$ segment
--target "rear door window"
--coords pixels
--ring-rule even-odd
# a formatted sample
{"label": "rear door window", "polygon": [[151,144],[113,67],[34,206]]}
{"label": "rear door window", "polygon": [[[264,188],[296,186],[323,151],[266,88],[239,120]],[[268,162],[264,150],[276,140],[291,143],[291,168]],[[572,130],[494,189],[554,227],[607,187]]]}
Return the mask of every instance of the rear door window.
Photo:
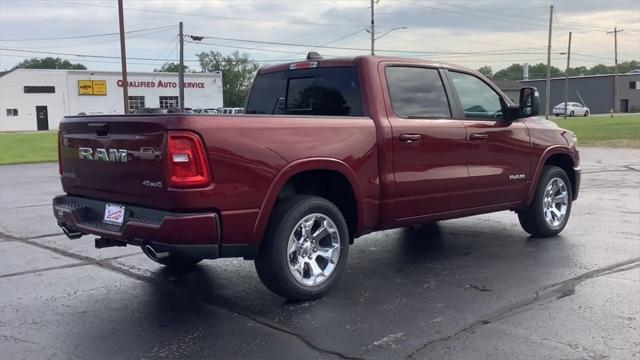
{"label": "rear door window", "polygon": [[362,108],[360,88],[356,69],[352,67],[328,67],[285,71],[260,75],[256,77],[247,105],[247,113],[252,114],[322,115],[327,116],[362,116]]}
{"label": "rear door window", "polygon": [[398,116],[406,118],[451,118],[451,113],[447,97],[442,80],[437,69],[414,67],[390,66],[385,69],[385,73],[387,80],[392,106],[394,111]]}

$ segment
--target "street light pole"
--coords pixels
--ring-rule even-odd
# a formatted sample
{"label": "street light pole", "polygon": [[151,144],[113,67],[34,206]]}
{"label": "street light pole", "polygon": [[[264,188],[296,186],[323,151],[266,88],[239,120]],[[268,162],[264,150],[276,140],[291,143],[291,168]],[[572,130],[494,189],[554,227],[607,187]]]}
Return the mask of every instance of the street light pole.
{"label": "street light pole", "polygon": [[551,48],[552,32],[553,10],[554,6],[550,5],[549,27],[548,34],[547,59],[547,72],[545,92],[545,117],[547,120],[549,119],[550,93],[551,88],[550,83],[550,78],[551,56]]}
{"label": "street light pole", "polygon": [[184,89],[184,41],[183,26],[183,22],[179,22],[179,42],[180,46],[179,55],[178,78],[179,96],[179,104],[180,112],[185,112]]}
{"label": "street light pole", "polygon": [[124,114],[129,114],[128,93],[127,63],[126,58],[125,34],[124,29],[123,0],[118,0],[119,29],[120,40],[121,60],[122,82],[123,96]]}
{"label": "street light pole", "polygon": [[403,26],[401,27],[397,27],[392,29],[388,31],[387,31],[374,39],[374,40],[378,40],[383,37],[389,34],[394,31],[399,30],[404,30],[408,29],[407,27]]}
{"label": "street light pole", "polygon": [[565,73],[565,78],[564,99],[564,114],[563,118],[566,119],[567,115],[568,92],[569,84],[569,78],[570,62],[571,48],[572,32],[569,32],[568,48],[567,53],[567,61]]}
{"label": "street light pole", "polygon": [[617,113],[619,109],[618,108],[618,61],[617,38],[617,34],[623,31],[623,29],[619,29],[618,30],[616,26],[613,31],[608,31],[607,34],[614,34],[614,108],[613,106],[614,113]]}
{"label": "street light pole", "polygon": [[375,0],[371,0],[370,9],[371,14],[370,25],[371,45],[371,55],[375,55],[375,22],[374,17],[375,19],[374,10],[374,4]]}
{"label": "street light pole", "polygon": [[397,27],[387,31],[376,37],[375,36],[369,29],[365,29],[365,31],[370,32],[372,35],[372,50],[371,54],[374,55],[373,47],[376,41],[394,31],[399,30],[408,29],[408,28],[403,26],[401,27]]}

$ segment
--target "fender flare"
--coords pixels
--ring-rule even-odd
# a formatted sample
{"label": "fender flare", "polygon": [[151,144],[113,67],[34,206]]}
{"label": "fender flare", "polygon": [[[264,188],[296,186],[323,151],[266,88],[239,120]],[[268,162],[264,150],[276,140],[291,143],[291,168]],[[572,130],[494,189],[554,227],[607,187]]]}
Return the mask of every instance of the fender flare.
{"label": "fender flare", "polygon": [[564,145],[556,145],[550,147],[546,149],[540,157],[536,166],[525,204],[528,206],[532,201],[541,176],[544,165],[549,158],[555,155],[562,154],[567,155],[571,158],[575,167],[576,159],[574,150]]}
{"label": "fender flare", "polygon": [[340,160],[331,158],[306,158],[294,161],[286,165],[281,171],[277,173],[270,185],[266,195],[260,207],[253,231],[251,243],[260,243],[267,227],[272,210],[276,202],[278,195],[288,180],[300,173],[313,170],[326,170],[335,171],[345,176],[351,187],[355,198],[357,219],[355,232],[357,234],[362,225],[361,223],[364,218],[364,212],[363,199],[358,185],[356,173],[347,164]]}

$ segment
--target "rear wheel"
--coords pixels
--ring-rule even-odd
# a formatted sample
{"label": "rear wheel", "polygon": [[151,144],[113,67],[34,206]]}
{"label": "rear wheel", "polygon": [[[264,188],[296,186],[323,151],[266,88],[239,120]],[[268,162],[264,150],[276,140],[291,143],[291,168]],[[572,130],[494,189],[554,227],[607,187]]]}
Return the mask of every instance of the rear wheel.
{"label": "rear wheel", "polygon": [[573,111],[571,111],[569,115],[570,117],[574,117],[575,116],[575,112]]}
{"label": "rear wheel", "polygon": [[345,219],[338,208],[328,200],[316,196],[300,195],[286,199],[278,203],[274,209],[266,236],[261,245],[255,261],[255,267],[260,278],[268,289],[290,300],[298,301],[315,299],[325,295],[337,281],[345,266],[347,260],[349,247],[349,234]]}
{"label": "rear wheel", "polygon": [[566,173],[561,168],[554,166],[545,166],[536,190],[533,200],[528,208],[518,213],[520,223],[524,230],[533,236],[546,237],[554,236],[561,232],[565,227],[570,215],[572,203],[572,190],[570,182]]}

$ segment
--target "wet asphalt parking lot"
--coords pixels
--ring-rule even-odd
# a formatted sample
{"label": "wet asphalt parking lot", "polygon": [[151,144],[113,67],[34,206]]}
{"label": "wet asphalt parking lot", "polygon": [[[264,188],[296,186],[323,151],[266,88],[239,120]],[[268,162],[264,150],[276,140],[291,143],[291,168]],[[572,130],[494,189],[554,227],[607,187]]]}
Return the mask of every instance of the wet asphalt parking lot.
{"label": "wet asphalt parking lot", "polygon": [[640,150],[584,148],[582,152],[583,181],[579,201],[575,202],[570,222],[561,236],[548,239],[531,239],[521,229],[514,213],[506,212],[441,222],[436,225],[374,233],[358,239],[351,250],[346,273],[328,296],[314,302],[288,303],[262,286],[249,260],[226,259],[204,262],[189,272],[171,272],[150,261],[136,247],[93,249],[93,236],[69,241],[56,226],[50,205],[51,197],[61,192],[55,164],[0,166],[0,359],[230,359],[241,358],[304,359],[346,358],[395,359],[640,359]]}

